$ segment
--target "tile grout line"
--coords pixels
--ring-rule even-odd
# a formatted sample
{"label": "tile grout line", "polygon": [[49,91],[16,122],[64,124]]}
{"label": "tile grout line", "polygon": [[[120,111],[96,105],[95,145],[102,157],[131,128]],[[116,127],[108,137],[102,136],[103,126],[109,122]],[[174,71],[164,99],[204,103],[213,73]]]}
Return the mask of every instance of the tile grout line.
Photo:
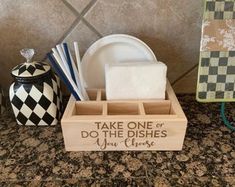
{"label": "tile grout line", "polygon": [[[76,18],[75,19],[69,28],[64,33],[56,43],[56,44],[60,43],[69,35],[82,19],[82,15],[84,15],[92,6],[96,1],[96,0],[91,1],[84,9],[81,14],[69,3],[68,4],[67,0],[61,0],[64,5],[74,14]],[[40,61],[46,61],[47,57],[47,55],[45,55],[45,57]],[[94,1],[95,1],[94,3],[90,3]]]}
{"label": "tile grout line", "polygon": [[[92,31],[97,35],[97,36],[102,37],[102,35],[86,20],[83,17],[97,1],[98,0],[93,0],[85,7],[81,13],[78,12],[71,4],[66,1],[68,0],[61,0],[66,7],[74,14],[76,18],[72,24],[67,31],[64,32],[64,33],[56,43],[57,44],[62,42],[73,30],[79,23],[81,21]],[[40,61],[46,61],[47,57],[46,54],[45,57]]]}
{"label": "tile grout line", "polygon": [[[184,73],[174,80],[171,84],[173,86],[178,82],[184,78],[184,76],[192,72],[198,65],[198,63],[197,63],[194,65]],[[175,16],[179,19],[184,21],[184,23],[186,23],[189,21],[185,21],[183,17],[178,14],[174,11],[173,11],[170,3],[168,2],[167,1],[167,6],[168,6],[170,11],[172,11]],[[199,27],[198,24],[197,25],[196,23],[197,27]]]}
{"label": "tile grout line", "polygon": [[[171,5],[168,1],[167,4],[169,8],[169,11],[170,9],[172,13],[180,20],[187,24],[194,25],[192,24],[187,20],[186,21],[185,16],[182,16],[173,10]],[[196,23],[195,25],[199,28],[201,28],[201,24]]]}
{"label": "tile grout line", "polygon": [[99,37],[100,37],[100,38],[104,36],[98,32],[95,28],[96,27],[94,27],[84,18],[82,18],[83,23],[92,31]]}
{"label": "tile grout line", "polygon": [[198,64],[195,65],[184,73],[180,76],[174,81],[170,84],[173,86],[188,74],[192,72],[194,69],[198,67]]}
{"label": "tile grout line", "polygon": [[71,11],[72,11],[72,12],[75,16],[82,15],[66,0],[61,0],[66,7]]}
{"label": "tile grout line", "polygon": [[[102,37],[102,34],[99,33],[96,29],[96,28],[91,25],[84,17],[86,13],[90,10],[97,1],[98,0],[91,0],[88,4],[82,11],[80,14],[69,2],[66,1],[68,0],[62,0],[62,1],[74,14],[75,15],[78,17],[80,17],[80,18],[87,27],[97,35],[97,36]],[[71,32],[73,29],[70,30],[70,31]],[[78,20],[77,25],[79,22]],[[69,34],[68,32],[67,35]]]}
{"label": "tile grout line", "polygon": [[87,27],[96,34],[97,34],[97,36],[102,37],[104,36],[100,33],[98,31],[94,26],[91,26],[93,25],[89,23],[84,17],[89,10],[94,6],[97,1],[98,0],[91,0],[89,4],[85,7],[81,14],[82,16],[82,20]]}
{"label": "tile grout line", "polygon": [[65,31],[65,32],[60,38],[57,42],[57,44],[60,43],[71,33],[81,20],[81,18],[79,15],[74,21],[70,27],[69,27],[67,31]]}
{"label": "tile grout line", "polygon": [[58,41],[57,43],[61,43],[73,30],[78,24],[81,20],[82,17],[80,13],[69,3],[65,0],[62,0],[63,4],[74,14],[76,18],[72,24],[64,33]]}
{"label": "tile grout line", "polygon": [[[81,20],[81,16],[80,13],[76,12],[78,11],[75,12],[75,9],[65,0],[61,0],[64,5],[74,14],[75,18],[75,19],[68,29],[63,34],[57,42],[54,43],[56,44],[61,43],[66,37],[67,36],[68,36],[77,25]],[[47,55],[46,55],[40,60],[42,61],[46,61],[47,57]],[[48,51],[48,54],[50,51],[52,50]]]}
{"label": "tile grout line", "polygon": [[91,0],[86,7],[82,10],[81,15],[84,16],[85,16],[86,12],[87,14],[88,12],[93,6],[97,1],[98,0]]}

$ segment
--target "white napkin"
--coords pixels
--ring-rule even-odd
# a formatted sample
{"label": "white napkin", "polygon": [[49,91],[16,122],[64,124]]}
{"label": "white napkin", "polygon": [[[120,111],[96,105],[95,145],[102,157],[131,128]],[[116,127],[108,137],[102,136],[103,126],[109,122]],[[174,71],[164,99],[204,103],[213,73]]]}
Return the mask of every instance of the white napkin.
{"label": "white napkin", "polygon": [[106,94],[107,100],[111,100],[142,99],[165,99],[166,81],[167,66],[163,63],[160,62],[156,63],[143,62],[141,63],[133,63],[111,64],[106,64],[105,67]]}

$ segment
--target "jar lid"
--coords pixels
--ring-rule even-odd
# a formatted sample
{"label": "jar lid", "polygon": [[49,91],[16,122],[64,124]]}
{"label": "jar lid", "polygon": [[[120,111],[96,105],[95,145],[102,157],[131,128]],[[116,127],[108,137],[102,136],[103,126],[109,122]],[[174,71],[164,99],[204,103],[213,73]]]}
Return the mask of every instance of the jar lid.
{"label": "jar lid", "polygon": [[26,78],[33,77],[37,76],[42,75],[50,71],[50,69],[51,69],[49,65],[44,63],[33,61],[32,63],[31,61],[34,55],[35,54],[34,49],[22,49],[20,52],[22,56],[23,56],[26,58],[26,62],[18,65],[17,66],[13,68],[12,72],[11,72],[13,76],[17,77]]}

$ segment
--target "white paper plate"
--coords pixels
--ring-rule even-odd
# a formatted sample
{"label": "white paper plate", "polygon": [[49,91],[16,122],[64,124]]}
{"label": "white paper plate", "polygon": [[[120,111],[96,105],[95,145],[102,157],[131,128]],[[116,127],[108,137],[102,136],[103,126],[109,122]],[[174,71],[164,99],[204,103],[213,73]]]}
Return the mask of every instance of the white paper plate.
{"label": "white paper plate", "polygon": [[157,60],[153,52],[145,43],[138,39],[132,36],[121,34],[117,34],[113,35],[109,35],[98,40],[92,45],[89,48],[84,55],[82,59],[82,69],[85,81],[86,87],[89,88],[105,88],[105,75],[104,68],[105,64],[119,63],[130,62],[141,62],[145,61],[147,62],[151,61],[152,62]]}

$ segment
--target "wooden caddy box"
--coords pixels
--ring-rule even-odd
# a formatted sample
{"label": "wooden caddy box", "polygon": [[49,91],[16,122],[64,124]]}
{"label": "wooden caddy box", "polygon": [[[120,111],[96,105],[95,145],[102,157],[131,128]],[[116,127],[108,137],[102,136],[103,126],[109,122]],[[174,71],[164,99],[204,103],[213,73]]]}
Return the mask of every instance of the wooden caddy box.
{"label": "wooden caddy box", "polygon": [[100,89],[96,90],[87,90],[91,101],[77,101],[71,96],[61,121],[62,129],[66,151],[99,151],[144,150],[157,150],[161,151],[174,150],[182,150],[187,124],[187,119],[181,107],[169,82],[168,81],[166,92],[166,100],[141,100],[107,101],[105,98],[105,91]]}

